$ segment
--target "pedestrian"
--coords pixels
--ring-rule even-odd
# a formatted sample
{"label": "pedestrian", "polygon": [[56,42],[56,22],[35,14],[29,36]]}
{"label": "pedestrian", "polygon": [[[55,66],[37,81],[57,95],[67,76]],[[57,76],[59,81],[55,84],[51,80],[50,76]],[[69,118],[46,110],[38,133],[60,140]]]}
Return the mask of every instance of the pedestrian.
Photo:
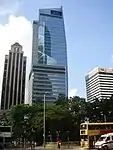
{"label": "pedestrian", "polygon": [[36,145],[37,143],[35,142],[34,144],[36,149]]}
{"label": "pedestrian", "polygon": [[59,136],[57,139],[57,146],[60,150],[61,145],[61,141]]}

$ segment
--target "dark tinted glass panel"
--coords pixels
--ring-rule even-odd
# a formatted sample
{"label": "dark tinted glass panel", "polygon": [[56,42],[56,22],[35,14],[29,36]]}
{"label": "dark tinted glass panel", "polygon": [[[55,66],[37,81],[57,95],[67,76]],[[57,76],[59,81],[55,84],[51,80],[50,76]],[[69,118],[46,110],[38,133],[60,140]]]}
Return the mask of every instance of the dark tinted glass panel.
{"label": "dark tinted glass panel", "polygon": [[110,141],[110,137],[107,137],[106,141]]}
{"label": "dark tinted glass panel", "polygon": [[12,72],[11,76],[12,74],[11,81],[10,94],[10,102],[9,107],[11,107],[12,103],[13,91],[13,86],[14,78],[14,74],[15,62],[15,52],[13,55],[13,60],[12,69],[11,72]]}
{"label": "dark tinted glass panel", "polygon": [[6,58],[5,61],[6,65],[8,61]]}
{"label": "dark tinted glass panel", "polygon": [[8,69],[7,68],[7,64],[5,64],[4,70]]}
{"label": "dark tinted glass panel", "polygon": [[33,68],[35,68],[40,69],[38,68],[43,69],[41,68],[46,69],[60,70],[65,71],[65,68],[59,68],[50,66],[52,67],[50,67],[46,66],[48,67],[44,66],[43,67],[41,66],[33,66]]}
{"label": "dark tinted glass panel", "polygon": [[113,73],[108,72],[110,73],[106,72],[99,72],[99,74],[109,75],[107,74],[112,75],[113,75]]}
{"label": "dark tinted glass panel", "polygon": [[24,93],[22,93],[22,99],[21,103],[24,103]]}
{"label": "dark tinted glass panel", "polygon": [[10,74],[11,63],[12,55],[10,51],[9,55],[9,59],[8,72],[7,85],[6,96],[5,109],[9,108],[8,107],[8,99],[9,87]]}
{"label": "dark tinted glass panel", "polygon": [[58,11],[51,10],[51,14],[54,15],[58,16],[62,16],[62,12]]}
{"label": "dark tinted glass panel", "polygon": [[26,69],[26,61],[24,61],[24,68],[23,73],[22,86],[22,99],[21,103],[24,103],[24,101],[25,95],[24,97],[25,93],[25,81]]}
{"label": "dark tinted glass panel", "polygon": [[21,102],[20,100],[21,96],[20,98],[21,92],[21,88],[22,84],[21,86],[22,73],[22,66],[23,58],[23,54],[21,54],[20,62],[20,66],[19,79],[19,85],[18,89],[19,87],[18,92],[18,104],[22,103]]}
{"label": "dark tinted glass panel", "polygon": [[6,71],[4,71],[4,77],[6,77]]}
{"label": "dark tinted glass panel", "polygon": [[111,129],[113,125],[107,124],[109,125],[88,125],[88,129],[91,130],[106,129]]}
{"label": "dark tinted glass panel", "polygon": [[19,58],[19,54],[17,54],[16,67],[16,71],[15,82],[14,95],[14,105],[16,105],[16,101],[17,93],[17,82],[18,74],[18,70]]}
{"label": "dark tinted glass panel", "polygon": [[5,90],[6,86],[5,87],[6,82],[6,78],[4,77],[3,79],[2,90],[1,103],[1,108],[3,109],[4,108],[4,104],[5,92],[6,88]]}

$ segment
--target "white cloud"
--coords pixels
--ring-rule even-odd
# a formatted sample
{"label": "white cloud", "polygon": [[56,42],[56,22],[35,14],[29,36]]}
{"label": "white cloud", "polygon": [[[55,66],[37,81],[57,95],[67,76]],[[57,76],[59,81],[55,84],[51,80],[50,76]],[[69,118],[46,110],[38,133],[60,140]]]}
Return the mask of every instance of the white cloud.
{"label": "white cloud", "polygon": [[72,97],[76,96],[77,94],[77,89],[76,88],[74,89],[70,89],[69,92],[69,98]]}
{"label": "white cloud", "polygon": [[[32,25],[25,17],[19,16],[21,17],[16,17],[12,15],[11,16],[10,14],[8,23],[4,25],[0,24],[0,93],[1,91],[3,72],[4,64],[5,54],[9,54],[9,51],[11,47],[11,45],[15,43],[15,42],[19,42],[23,47],[24,55],[27,56],[27,80],[25,80],[28,81],[28,71],[30,67],[31,63],[31,54],[32,38]],[[26,81],[26,88],[27,86],[28,88],[28,85]],[[27,92],[26,90],[26,94],[27,96]],[[27,88],[25,89],[27,90]]]}
{"label": "white cloud", "polygon": [[18,12],[20,6],[23,1],[24,0],[0,0],[0,15],[3,15],[1,16],[6,15],[13,14],[17,12]]}

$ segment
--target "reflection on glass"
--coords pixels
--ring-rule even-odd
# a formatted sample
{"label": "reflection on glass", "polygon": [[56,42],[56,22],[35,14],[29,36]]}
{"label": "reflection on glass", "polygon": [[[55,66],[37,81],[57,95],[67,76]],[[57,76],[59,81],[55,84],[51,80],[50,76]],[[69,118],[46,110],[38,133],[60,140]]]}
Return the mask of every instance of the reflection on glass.
{"label": "reflection on glass", "polygon": [[66,42],[65,33],[63,16],[62,12],[62,8],[58,8],[58,12],[59,12],[62,14],[59,18],[58,14],[57,16],[50,16],[51,9],[41,9],[39,12],[38,31],[35,31],[38,33],[37,38],[38,38],[37,55],[36,59],[38,68],[36,69],[35,67],[34,82],[33,81],[34,88],[33,86],[35,92],[33,95],[33,97],[37,96],[43,99],[43,96],[44,92],[49,91],[49,94],[46,95],[49,100],[56,100],[59,95],[59,94],[63,94],[67,96],[68,91],[68,86],[67,67],[67,53]]}

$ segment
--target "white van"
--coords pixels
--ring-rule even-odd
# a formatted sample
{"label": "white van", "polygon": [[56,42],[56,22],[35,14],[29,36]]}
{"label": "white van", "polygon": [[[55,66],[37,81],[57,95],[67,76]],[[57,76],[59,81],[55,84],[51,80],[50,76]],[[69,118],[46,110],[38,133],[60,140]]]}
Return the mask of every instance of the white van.
{"label": "white van", "polygon": [[109,133],[107,134],[101,135],[101,136],[97,142],[95,144],[95,148],[100,149],[104,149],[104,150],[108,149],[112,149],[113,147],[113,133]]}

